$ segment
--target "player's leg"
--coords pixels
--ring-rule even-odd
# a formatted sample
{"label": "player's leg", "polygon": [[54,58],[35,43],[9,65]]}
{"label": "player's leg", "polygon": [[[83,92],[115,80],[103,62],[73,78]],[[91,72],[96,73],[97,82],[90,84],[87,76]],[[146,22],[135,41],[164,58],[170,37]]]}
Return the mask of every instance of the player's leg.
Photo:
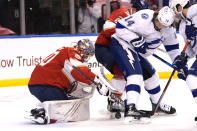
{"label": "player's leg", "polygon": [[98,62],[102,64],[108,71],[114,75],[114,78],[123,79],[123,77],[122,73],[119,68],[113,55],[109,48],[109,47],[103,45],[97,44],[95,44],[95,56]]}
{"label": "player's leg", "polygon": [[46,101],[57,100],[68,100],[68,96],[65,94],[63,90],[57,87],[52,86],[48,85],[28,85],[30,91],[32,95],[34,95],[38,100],[42,102]]}
{"label": "player's leg", "polygon": [[[194,99],[197,104],[197,88],[196,84],[197,78],[197,59],[196,59],[189,70],[189,73],[186,79],[186,82],[190,89]],[[197,117],[195,119],[197,122]]]}
{"label": "player's leg", "polygon": [[[65,95],[64,91],[57,87],[46,85],[28,85],[30,91],[32,95],[33,95],[41,102],[47,101],[60,100],[68,100],[68,98],[66,94]],[[50,122],[49,119],[50,121],[50,119],[44,108],[45,107],[40,106],[35,108],[30,111],[30,115],[29,119],[31,119],[31,120],[41,124],[46,124]]]}
{"label": "player's leg", "polygon": [[[122,91],[123,89],[124,91],[125,86],[125,82],[121,72],[117,65],[113,55],[110,50],[109,47],[99,44],[95,44],[95,56],[98,62],[102,64],[108,71],[114,75],[114,76],[111,81],[110,81],[113,86],[114,84],[114,88],[119,92],[112,92],[116,95],[121,98],[122,95],[120,95]],[[124,107],[121,107],[121,105],[112,99],[110,98],[107,99],[108,103],[107,107],[108,111],[113,112],[121,111],[124,110]],[[122,84],[123,82],[124,84]],[[116,85],[117,84],[119,85]],[[119,88],[116,88],[117,87]]]}
{"label": "player's leg", "polygon": [[113,55],[110,51],[109,47],[103,45],[97,44],[95,44],[95,56],[98,62],[102,64],[105,68],[113,74],[113,67],[116,63],[116,62]]}
{"label": "player's leg", "polygon": [[125,119],[130,118],[132,119],[141,118],[141,114],[138,111],[136,107],[137,102],[141,91],[141,86],[143,82],[142,72],[141,67],[139,61],[138,55],[134,52],[131,50],[120,45],[118,41],[117,40],[112,38],[111,46],[110,47],[111,51],[116,59],[117,64],[124,76],[127,82],[126,85],[126,92],[127,102],[125,106]]}
{"label": "player's leg", "polygon": [[55,122],[68,122],[83,121],[88,120],[90,117],[89,99],[89,97],[84,97],[84,98],[68,100],[63,100],[51,101],[47,101],[43,102],[43,106],[46,112],[50,118],[50,123]]}
{"label": "player's leg", "polygon": [[79,98],[81,99],[64,100],[46,101],[40,104],[39,108],[33,109],[30,111],[31,115],[28,117],[27,118],[34,122],[38,123],[39,124],[47,124],[59,122],[68,122],[81,121],[88,120],[90,117],[89,102],[89,98]]}
{"label": "player's leg", "polygon": [[[162,93],[160,86],[159,79],[159,77],[156,71],[147,59],[142,57],[141,55],[140,57],[140,62],[142,67],[143,73],[144,82],[146,91],[149,93],[153,109],[154,110],[158,101],[159,101],[159,99]],[[176,112],[175,108],[169,105],[162,103],[161,103],[159,107],[159,112],[163,112],[167,114],[174,114]]]}

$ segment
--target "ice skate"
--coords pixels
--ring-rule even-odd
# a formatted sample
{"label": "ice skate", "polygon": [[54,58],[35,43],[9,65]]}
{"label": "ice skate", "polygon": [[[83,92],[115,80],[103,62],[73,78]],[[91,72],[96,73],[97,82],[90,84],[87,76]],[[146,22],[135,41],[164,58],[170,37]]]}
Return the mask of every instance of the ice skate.
{"label": "ice skate", "polygon": [[48,124],[49,123],[49,119],[48,116],[45,115],[45,111],[44,108],[38,108],[40,109],[36,108],[34,110],[33,108],[30,112],[30,116],[26,119],[29,119],[34,122],[40,124]]}
{"label": "ice skate", "polygon": [[120,119],[121,117],[121,112],[124,112],[125,108],[124,106],[114,100],[115,99],[108,98],[108,103],[107,108],[108,110],[111,114],[111,118],[113,118]]}
{"label": "ice skate", "polygon": [[195,122],[197,122],[197,116],[194,118]]}
{"label": "ice skate", "polygon": [[143,114],[145,113],[136,109],[135,104],[129,104],[131,105],[127,105],[125,108],[125,112],[124,116],[125,118],[124,123],[127,124],[145,124],[150,122],[150,116],[148,117]]}
{"label": "ice skate", "polygon": [[[176,114],[176,109],[173,107],[169,105],[163,103],[162,102],[158,108],[157,112],[156,113],[157,115],[161,115],[164,114],[162,115],[167,114],[172,114],[170,115],[175,114]],[[156,104],[152,104],[152,106],[153,112],[155,110],[156,106]]]}

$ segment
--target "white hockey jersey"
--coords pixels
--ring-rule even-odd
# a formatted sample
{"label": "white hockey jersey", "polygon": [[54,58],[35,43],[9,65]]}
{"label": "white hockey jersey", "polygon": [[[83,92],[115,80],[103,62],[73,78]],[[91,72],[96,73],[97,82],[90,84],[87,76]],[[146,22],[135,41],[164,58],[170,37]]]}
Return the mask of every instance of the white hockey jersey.
{"label": "white hockey jersey", "polygon": [[176,56],[180,54],[178,41],[176,37],[176,31],[173,27],[169,27],[161,30],[162,31],[157,31],[155,30],[153,22],[152,22],[154,11],[149,9],[145,9],[147,10],[143,10],[136,12],[136,13],[118,21],[117,25],[116,26],[116,32],[112,37],[116,38],[122,46],[132,49],[134,49],[134,47],[140,46],[142,45],[134,45],[135,42],[139,43],[139,41],[143,38],[148,45],[147,49],[146,50],[147,54],[140,54],[145,57],[150,55],[162,44],[164,44],[164,46],[169,55],[172,60],[173,61]]}
{"label": "white hockey jersey", "polygon": [[[192,21],[193,22],[191,23],[195,25],[193,26],[197,28],[197,4],[195,4],[190,7],[189,8],[187,14],[187,18],[188,18]],[[195,39],[192,41],[191,42],[188,46],[186,50],[187,55],[191,58],[197,55],[197,41],[196,43],[197,36],[196,39]],[[179,32],[183,37],[186,42],[187,39],[185,32],[186,26],[186,21],[184,20],[182,20],[179,27]]]}

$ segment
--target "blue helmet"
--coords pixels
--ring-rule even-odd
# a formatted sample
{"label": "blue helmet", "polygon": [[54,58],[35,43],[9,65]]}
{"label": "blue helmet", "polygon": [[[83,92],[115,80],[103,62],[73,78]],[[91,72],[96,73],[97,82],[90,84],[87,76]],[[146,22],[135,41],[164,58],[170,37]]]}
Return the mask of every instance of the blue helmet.
{"label": "blue helmet", "polygon": [[148,3],[144,0],[137,0],[134,2],[132,7],[137,9],[135,10],[138,11],[144,9],[148,9]]}

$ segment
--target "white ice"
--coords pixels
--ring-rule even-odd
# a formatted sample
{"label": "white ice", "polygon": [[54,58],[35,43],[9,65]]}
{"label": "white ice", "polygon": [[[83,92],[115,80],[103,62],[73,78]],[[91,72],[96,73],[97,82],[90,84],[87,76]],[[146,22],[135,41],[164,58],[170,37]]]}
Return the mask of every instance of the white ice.
{"label": "white ice", "polygon": [[[32,96],[26,86],[18,87],[12,87],[0,88],[0,131],[11,130],[41,131],[45,130],[70,131],[102,131],[149,131],[197,131],[197,125],[195,121],[194,122],[194,117],[197,116],[197,106],[193,98],[189,89],[184,81],[176,79],[173,79],[170,84],[163,98],[162,102],[172,105],[177,108],[177,114],[170,116],[155,116],[151,117],[151,123],[147,124],[134,124],[124,125],[123,118],[119,119],[111,119],[109,114],[106,109],[107,103],[107,97],[101,96],[95,91],[93,98],[90,99],[90,120],[86,121],[78,122],[62,123],[58,123],[46,125],[38,125],[24,118],[25,114],[25,111],[29,110],[35,107],[38,102],[38,100]],[[143,89],[139,101],[138,109],[150,109],[151,107],[148,95]],[[164,88],[168,80],[161,80],[161,87]]]}

